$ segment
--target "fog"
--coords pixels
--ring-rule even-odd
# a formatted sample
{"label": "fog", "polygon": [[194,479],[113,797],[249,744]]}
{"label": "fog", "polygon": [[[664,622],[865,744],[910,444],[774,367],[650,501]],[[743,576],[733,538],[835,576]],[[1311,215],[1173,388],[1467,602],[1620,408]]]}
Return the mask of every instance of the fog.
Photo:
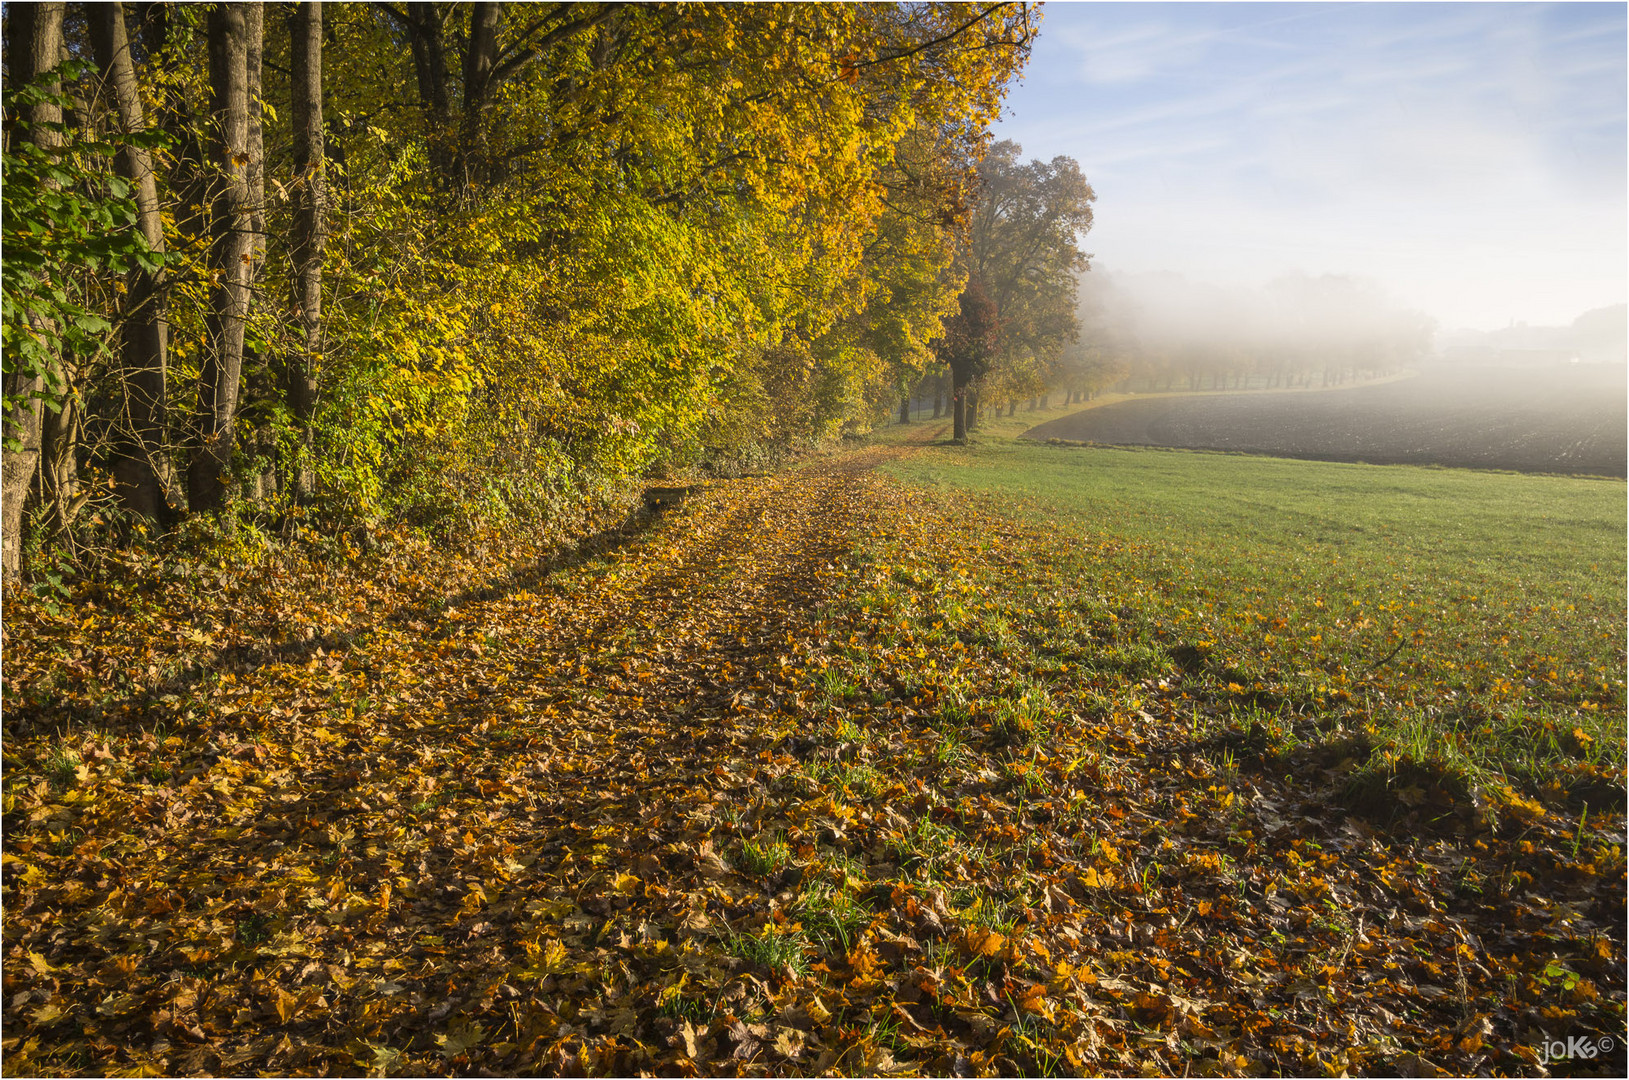
{"label": "fog", "polygon": [[1286,275],[1260,288],[1218,286],[1171,273],[1120,274],[1095,270],[1081,276],[1078,313],[1084,347],[1124,364],[1130,377],[1148,377],[1171,367],[1261,373],[1283,367],[1301,370],[1344,367],[1373,376],[1443,367],[1544,368],[1565,364],[1613,383],[1629,361],[1629,305],[1617,304],[1585,311],[1564,325],[1536,326],[1518,322],[1494,331],[1438,330],[1428,315],[1395,302],[1379,283],[1350,275]]}
{"label": "fog", "polygon": [[1094,389],[1122,396],[1031,431],[1030,437],[1122,445],[1151,445],[1378,464],[1417,464],[1622,477],[1629,471],[1629,310],[1622,304],[1589,310],[1562,326],[1512,325],[1498,331],[1434,333],[1429,318],[1390,299],[1376,283],[1343,275],[1287,275],[1260,289],[1216,286],[1169,273],[1116,275],[1091,271],[1081,279],[1078,377]]}
{"label": "fog", "polygon": [[1266,386],[1303,384],[1313,373],[1322,384],[1395,374],[1431,355],[1432,320],[1391,300],[1377,283],[1345,275],[1286,275],[1261,288],[1229,287],[1193,281],[1175,273],[1115,274],[1093,270],[1082,276],[1079,305],[1082,348],[1131,387],[1142,382],[1145,389],[1198,388],[1205,385]]}

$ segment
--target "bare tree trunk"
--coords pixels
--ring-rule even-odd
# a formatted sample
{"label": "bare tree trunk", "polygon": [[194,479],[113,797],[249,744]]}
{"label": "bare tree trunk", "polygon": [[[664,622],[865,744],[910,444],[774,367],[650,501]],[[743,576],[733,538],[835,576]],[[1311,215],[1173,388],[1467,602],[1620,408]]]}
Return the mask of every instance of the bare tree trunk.
{"label": "bare tree trunk", "polygon": [[211,153],[219,173],[211,199],[211,245],[208,264],[212,279],[208,325],[209,342],[202,367],[196,444],[189,464],[188,481],[191,510],[217,510],[225,503],[235,432],[235,422],[241,381],[245,326],[250,300],[254,243],[248,170],[250,147],[247,4],[221,3],[209,14],[209,49],[213,120]]}
{"label": "bare tree trunk", "polygon": [[967,397],[968,393],[965,376],[952,367],[951,407],[953,418],[953,437],[956,442],[964,442],[968,431],[967,414]]}
{"label": "bare tree trunk", "polygon": [[[45,389],[42,374],[22,371],[14,366],[4,375],[5,412],[2,432],[10,445],[0,452],[0,554],[0,574],[6,582],[15,582],[21,574],[21,538],[24,506],[41,460],[43,404],[37,396]],[[63,47],[62,28],[64,3],[13,3],[8,5],[9,22],[7,48],[8,76],[14,86],[30,83],[59,62]],[[61,108],[52,102],[25,107],[25,117],[33,125],[28,136],[39,147],[57,146],[60,136],[37,125],[61,122]]]}
{"label": "bare tree trunk", "polygon": [[944,394],[943,387],[936,383],[935,388],[934,400],[933,419],[938,419],[942,417],[943,413],[943,400]]}
{"label": "bare tree trunk", "polygon": [[461,142],[457,180],[465,189],[473,182],[484,182],[490,179],[489,150],[487,145],[485,116],[492,94],[492,81],[498,58],[498,34],[502,20],[502,3],[482,1],[472,4],[463,71],[463,114],[461,120]]}
{"label": "bare tree trunk", "polygon": [[72,550],[71,523],[86,500],[81,494],[77,458],[83,418],[77,394],[72,390],[79,372],[70,372],[69,364],[63,363],[65,382],[71,388],[64,396],[59,409],[45,411],[42,415],[41,433],[40,478],[46,517],[57,540]]}
{"label": "bare tree trunk", "polygon": [[302,338],[301,347],[290,356],[286,374],[288,402],[298,430],[300,446],[292,475],[293,496],[302,503],[313,496],[315,480],[311,459],[317,383],[316,368],[324,348],[321,287],[326,235],[324,166],[325,158],[321,80],[322,52],[322,2],[296,4],[290,18],[291,62],[291,119],[293,130],[293,209],[294,306],[298,313]]}
{"label": "bare tree trunk", "polygon": [[[208,194],[207,155],[197,136],[196,103],[190,99],[176,83],[166,86],[161,104],[155,109],[155,120],[170,138],[168,182],[174,226],[190,243],[201,243],[207,230],[205,204]],[[148,59],[149,70],[182,63],[188,43],[178,42],[174,52],[169,47],[174,23],[187,33],[193,30],[188,20],[175,20],[171,3],[155,2],[143,5],[140,11],[140,34]]]}
{"label": "bare tree trunk", "polygon": [[[166,497],[169,469],[164,448],[164,414],[167,398],[167,356],[168,334],[164,272],[135,268],[127,274],[128,314],[121,331],[123,410],[113,472],[120,496],[126,507],[142,516],[163,521],[169,517]],[[121,130],[129,135],[146,129],[142,99],[132,63],[122,3],[109,3],[86,8],[93,45],[106,89],[117,106]],[[137,206],[137,226],[150,248],[161,253],[166,247],[151,154],[144,147],[125,145],[115,161],[120,175],[131,181]]]}
{"label": "bare tree trunk", "polygon": [[263,135],[262,78],[262,64],[264,25],[264,12],[262,2],[243,3],[246,39],[245,54],[248,125],[248,162],[245,168],[245,178],[248,186],[250,226],[252,233],[251,253],[255,268],[251,280],[251,287],[258,278],[267,248]]}
{"label": "bare tree trunk", "polygon": [[[249,163],[246,167],[252,240],[250,289],[252,294],[264,270],[268,240],[265,208],[263,72],[264,8],[261,2],[244,3],[246,31],[246,67],[248,90]],[[264,506],[277,495],[277,477],[275,465],[276,433],[269,423],[260,426],[253,434],[255,456],[265,463],[252,481],[252,498]],[[276,394],[275,388],[264,384],[265,373],[259,352],[246,341],[243,365],[248,372],[260,374],[261,378],[250,384],[250,392],[257,397]]]}
{"label": "bare tree trunk", "polygon": [[902,398],[899,413],[899,422],[901,425],[910,423],[910,393],[906,392]]}

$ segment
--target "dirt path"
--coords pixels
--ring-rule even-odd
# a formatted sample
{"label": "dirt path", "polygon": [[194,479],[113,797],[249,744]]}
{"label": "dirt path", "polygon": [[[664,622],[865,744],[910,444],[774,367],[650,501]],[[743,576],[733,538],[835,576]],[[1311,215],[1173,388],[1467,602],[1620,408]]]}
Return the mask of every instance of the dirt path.
{"label": "dirt path", "polygon": [[[91,736],[82,776],[64,786],[41,781],[13,803],[26,827],[7,855],[8,1016],[28,1017],[29,1038],[9,1045],[11,1062],[35,1071],[145,1066],[163,1072],[447,1067],[457,1055],[431,1032],[513,1045],[500,1054],[516,1069],[538,1060],[540,1030],[568,1034],[584,1008],[628,1008],[610,984],[590,1000],[566,985],[552,1002],[535,998],[538,981],[582,980],[581,959],[564,963],[549,942],[630,948],[629,933],[661,941],[689,911],[696,928],[708,924],[704,901],[680,891],[664,905],[663,866],[676,859],[692,872],[718,865],[705,841],[717,814],[764,811],[760,778],[742,768],[790,730],[806,688],[785,673],[842,567],[852,536],[870,527],[875,508],[869,467],[905,450],[881,448],[695,496],[678,518],[614,554],[610,570],[458,605],[433,618],[377,628],[365,645],[293,664],[267,663],[221,687],[203,729],[148,732],[136,717],[112,738]],[[645,922],[611,931],[603,916],[629,905],[628,869],[650,876],[663,931]],[[177,760],[175,776],[132,778],[120,759]],[[512,966],[530,967],[531,983],[515,979]]]}
{"label": "dirt path", "polygon": [[[1200,712],[1220,723],[1228,709],[1192,684],[1091,671],[1092,643],[1118,631],[1046,575],[1057,542],[972,510],[913,505],[871,467],[912,447],[862,450],[771,478],[719,483],[594,564],[462,593],[440,611],[423,605],[426,553],[396,555],[354,580],[228,596],[266,625],[302,619],[320,603],[383,616],[294,656],[218,643],[234,673],[150,693],[50,737],[40,703],[8,714],[8,774],[4,911],[8,1072],[524,1074],[1201,1072],[1526,1070],[1542,1023],[1598,1034],[1622,1012],[1621,853],[1567,852],[1544,821],[1416,836],[1380,833],[1331,802],[1343,764],[1309,757],[1294,770],[1268,767],[1225,731],[1199,738]],[[8,703],[83,700],[116,648],[83,609],[27,624],[26,648],[8,645]]]}

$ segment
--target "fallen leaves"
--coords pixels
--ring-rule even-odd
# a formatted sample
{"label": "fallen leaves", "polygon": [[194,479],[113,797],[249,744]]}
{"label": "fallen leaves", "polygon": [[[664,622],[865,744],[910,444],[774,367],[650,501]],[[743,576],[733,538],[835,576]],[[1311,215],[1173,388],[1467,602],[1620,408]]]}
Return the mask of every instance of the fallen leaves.
{"label": "fallen leaves", "polygon": [[[1609,1030],[1623,1018],[1622,817],[1594,816],[1576,830],[1527,795],[1491,791],[1483,818],[1393,833],[1339,809],[1335,764],[1300,775],[1192,736],[1193,711],[1224,707],[1171,684],[1092,668],[1110,626],[1048,575],[1049,541],[973,511],[941,514],[865,471],[876,451],[775,478],[721,485],[600,562],[498,587],[434,588],[410,547],[345,588],[296,575],[223,597],[223,613],[253,598],[264,621],[357,597],[345,635],[306,655],[261,654],[215,677],[203,666],[150,690],[90,687],[104,652],[157,657],[166,616],[124,619],[17,612],[7,629],[7,721],[30,733],[8,736],[4,873],[8,1067],[38,1074],[96,1071],[892,1073],[1394,1071],[1407,1067],[1518,1072],[1539,1030]],[[253,649],[222,617],[196,649]],[[80,650],[83,673],[69,679],[47,662],[57,647]]]}

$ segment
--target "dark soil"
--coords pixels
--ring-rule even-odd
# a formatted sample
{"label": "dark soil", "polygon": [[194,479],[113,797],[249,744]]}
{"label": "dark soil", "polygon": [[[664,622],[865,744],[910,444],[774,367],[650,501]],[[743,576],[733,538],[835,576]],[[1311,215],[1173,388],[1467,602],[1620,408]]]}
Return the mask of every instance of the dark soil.
{"label": "dark soil", "polygon": [[1038,440],[1059,439],[1117,445],[1143,445],[1242,452],[1286,457],[1385,464],[1430,464],[1459,467],[1624,477],[1629,470],[1629,385],[1622,370],[1566,367],[1537,370],[1504,369],[1436,371],[1401,381],[1347,390],[1153,397],[1091,409],[1033,428],[1025,437]]}

